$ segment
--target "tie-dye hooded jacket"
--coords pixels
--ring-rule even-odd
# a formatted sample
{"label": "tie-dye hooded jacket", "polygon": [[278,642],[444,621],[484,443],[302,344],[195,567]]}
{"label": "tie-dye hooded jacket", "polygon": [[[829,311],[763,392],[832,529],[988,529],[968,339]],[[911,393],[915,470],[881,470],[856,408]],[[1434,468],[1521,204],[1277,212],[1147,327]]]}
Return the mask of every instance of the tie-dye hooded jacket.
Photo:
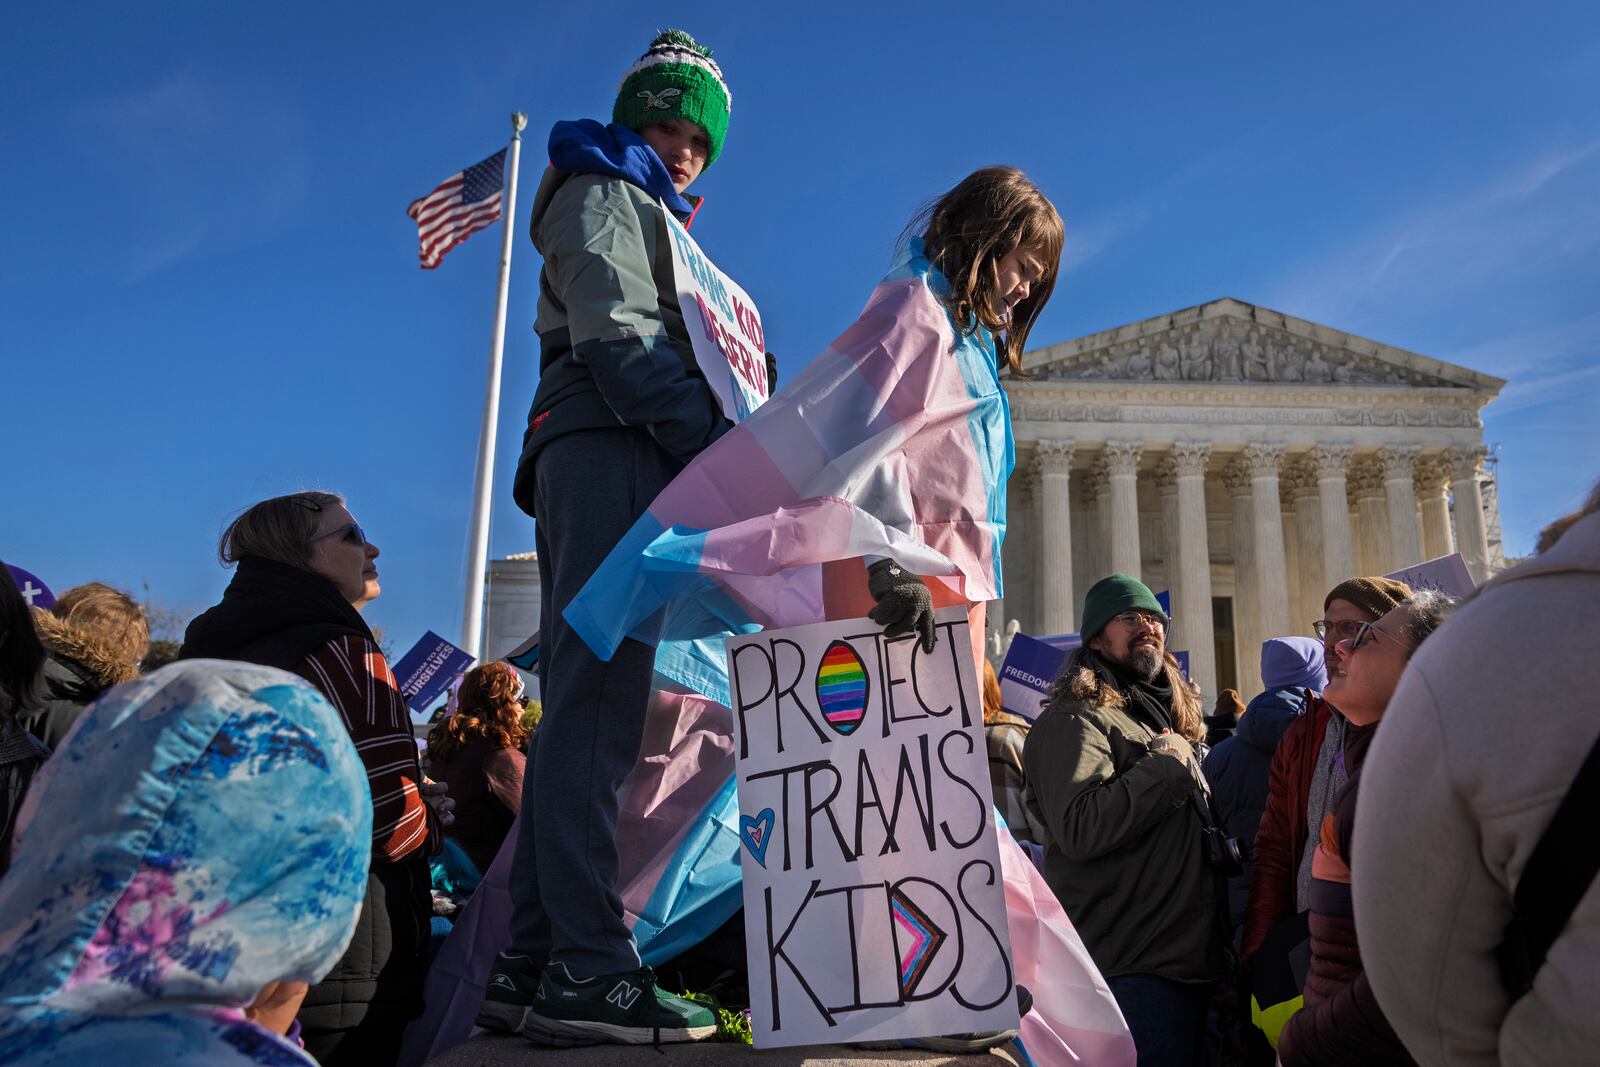
{"label": "tie-dye hooded jacket", "polygon": [[183,661],[110,691],[89,708],[36,780],[21,813],[12,868],[0,886],[0,1064],[313,1064],[304,1051],[249,1021],[241,1011],[268,982],[318,980],[339,959],[358,919],[370,859],[371,809],[363,768],[337,712],[313,688],[286,672],[239,662]]}

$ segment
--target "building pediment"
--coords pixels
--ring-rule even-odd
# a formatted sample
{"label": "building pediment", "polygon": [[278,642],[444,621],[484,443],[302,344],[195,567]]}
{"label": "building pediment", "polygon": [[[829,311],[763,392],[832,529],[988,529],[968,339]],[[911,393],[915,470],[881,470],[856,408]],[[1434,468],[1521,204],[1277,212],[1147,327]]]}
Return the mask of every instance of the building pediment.
{"label": "building pediment", "polygon": [[1023,363],[1035,381],[1070,380],[1358,385],[1461,389],[1493,396],[1506,383],[1502,379],[1233,299],[1223,299],[1025,353]]}

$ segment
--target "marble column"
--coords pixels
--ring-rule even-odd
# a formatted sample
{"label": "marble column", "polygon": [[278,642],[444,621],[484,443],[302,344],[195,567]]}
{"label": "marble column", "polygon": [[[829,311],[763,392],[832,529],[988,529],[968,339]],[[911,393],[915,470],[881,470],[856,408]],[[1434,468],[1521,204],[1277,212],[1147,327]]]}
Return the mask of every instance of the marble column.
{"label": "marble column", "polygon": [[1480,585],[1491,577],[1487,532],[1480,481],[1481,464],[1488,450],[1481,446],[1452,449],[1449,454],[1451,484],[1457,548],[1475,582]]}
{"label": "marble column", "polygon": [[1191,679],[1200,686],[1207,710],[1213,705],[1217,696],[1215,652],[1208,523],[1205,495],[1205,475],[1212,446],[1199,442],[1178,442],[1173,447],[1171,454],[1176,476],[1178,505],[1177,569],[1181,598],[1175,594],[1174,608],[1185,648],[1189,651]]}
{"label": "marble column", "polygon": [[1353,449],[1349,445],[1324,446],[1312,450],[1311,458],[1316,470],[1319,498],[1318,518],[1321,526],[1322,562],[1321,587],[1324,593],[1355,574],[1346,485],[1347,473]]}
{"label": "marble column", "polygon": [[1090,503],[1091,512],[1089,526],[1092,551],[1085,590],[1112,572],[1111,558],[1110,511],[1110,482],[1108,470],[1102,457],[1093,463],[1083,478],[1084,492]]}
{"label": "marble column", "polygon": [[1079,604],[1074,605],[1075,616],[1080,607],[1083,594],[1092,583],[1097,572],[1097,565],[1093,557],[1095,553],[1097,521],[1093,496],[1089,493],[1085,484],[1090,473],[1085,469],[1081,468],[1074,472],[1071,483],[1072,503],[1072,532],[1074,549],[1073,562],[1073,586],[1078,592]]}
{"label": "marble column", "polygon": [[1283,584],[1287,603],[1288,631],[1277,636],[1304,633],[1303,605],[1305,596],[1301,562],[1301,550],[1298,534],[1295,494],[1301,472],[1295,460],[1291,459],[1281,466],[1279,480],[1279,500],[1282,542],[1285,565]]}
{"label": "marble column", "polygon": [[1109,478],[1110,502],[1110,570],[1142,579],[1142,567],[1137,490],[1137,470],[1143,447],[1142,442],[1112,441],[1104,446],[1103,453]]}
{"label": "marble column", "polygon": [[1041,574],[1037,586],[1041,591],[1040,634],[1054,634],[1072,632],[1074,593],[1072,579],[1072,554],[1070,488],[1070,467],[1075,443],[1064,440],[1040,440],[1036,446],[1039,474],[1040,522],[1043,535],[1041,542]]}
{"label": "marble column", "polygon": [[1030,465],[1028,486],[1030,490],[1025,502],[1025,511],[1031,532],[1028,542],[1028,572],[1030,576],[1030,585],[1024,600],[1026,616],[1018,616],[1027,620],[1021,628],[1025,633],[1034,634],[1040,633],[1038,626],[1042,613],[1043,596],[1038,577],[1043,573],[1043,557],[1045,534],[1043,519],[1042,494],[1037,461]]}
{"label": "marble column", "polygon": [[1302,464],[1294,486],[1295,522],[1300,553],[1301,589],[1300,605],[1291,621],[1291,631],[1301,635],[1312,635],[1312,623],[1321,618],[1324,598],[1333,585],[1326,583],[1323,546],[1324,528],[1321,506],[1321,495],[1316,466],[1308,459]]}
{"label": "marble column", "polygon": [[1291,632],[1289,626],[1288,576],[1282,524],[1279,479],[1279,467],[1286,448],[1281,445],[1252,445],[1247,447],[1245,457],[1250,466],[1253,498],[1256,595],[1263,638],[1286,636]]}
{"label": "marble column", "polygon": [[1256,506],[1251,464],[1247,456],[1238,456],[1224,471],[1223,480],[1230,493],[1232,504],[1232,546],[1234,561],[1234,624],[1237,686],[1242,700],[1247,703],[1261,691],[1259,661],[1261,644],[1268,635],[1263,626],[1258,581],[1256,542]]}
{"label": "marble column", "polygon": [[1381,468],[1369,457],[1353,463],[1350,481],[1356,514],[1356,569],[1363,576],[1383,575],[1396,569],[1392,561],[1384,481]]}
{"label": "marble column", "polygon": [[1415,489],[1419,502],[1423,549],[1426,559],[1436,559],[1454,552],[1449,509],[1449,470],[1447,464],[1435,458],[1422,460],[1417,464]]}
{"label": "marble column", "polygon": [[1003,573],[1005,594],[1003,599],[990,603],[987,620],[989,629],[1003,634],[1008,620],[1022,617],[1026,609],[1029,590],[1033,583],[1030,540],[1034,531],[1027,519],[1028,502],[1032,492],[1032,475],[1033,459],[1031,454],[1019,455],[1016,467],[1007,483],[1007,529],[1002,551],[1004,568]]}
{"label": "marble column", "polygon": [[1169,453],[1162,457],[1155,469],[1155,481],[1159,494],[1163,583],[1171,598],[1174,620],[1169,636],[1175,648],[1185,647],[1179,606],[1182,601],[1179,567],[1180,539],[1179,514],[1179,495],[1176,463]]}
{"label": "marble column", "polygon": [[1420,447],[1387,447],[1378,453],[1377,462],[1382,472],[1386,501],[1391,571],[1424,562],[1421,534],[1418,522],[1417,503],[1414,486],[1415,467]]}

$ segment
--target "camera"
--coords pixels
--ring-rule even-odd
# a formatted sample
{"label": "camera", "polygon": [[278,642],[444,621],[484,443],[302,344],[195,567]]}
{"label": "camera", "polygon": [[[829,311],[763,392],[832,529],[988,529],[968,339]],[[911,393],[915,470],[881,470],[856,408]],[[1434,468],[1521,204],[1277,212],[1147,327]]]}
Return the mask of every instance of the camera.
{"label": "camera", "polygon": [[1238,838],[1229,836],[1214,826],[1204,826],[1204,832],[1208,863],[1230,877],[1242,873],[1246,856],[1244,846]]}
{"label": "camera", "polygon": [[1227,877],[1243,873],[1243,864],[1247,857],[1247,845],[1238,838],[1230,836],[1217,826],[1210,807],[1209,798],[1191,792],[1190,799],[1200,820],[1208,863]]}

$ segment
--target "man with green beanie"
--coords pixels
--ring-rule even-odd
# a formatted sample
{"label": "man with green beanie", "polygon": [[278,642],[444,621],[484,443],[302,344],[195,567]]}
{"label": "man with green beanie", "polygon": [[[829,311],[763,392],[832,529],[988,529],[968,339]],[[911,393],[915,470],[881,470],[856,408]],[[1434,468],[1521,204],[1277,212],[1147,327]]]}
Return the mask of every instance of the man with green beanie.
{"label": "man with green beanie", "polygon": [[592,120],[556,123],[549,138],[550,165],[535,196],[530,236],[543,258],[536,328],[540,341],[540,373],[513,487],[516,504],[537,520],[535,536],[543,597],[540,622],[543,719],[529,748],[510,889],[513,903],[510,948],[496,960],[476,1022],[551,1046],[700,1040],[715,1034],[715,1018],[707,1008],[662,992],[637,953],[616,888],[618,791],[639,754],[652,681],[654,642],[627,639],[608,661],[600,660],[566,623],[562,612],[626,532],[682,467],[731,427],[696,361],[676,290],[668,212],[687,226],[699,204],[685,190],[721,155],[732,99],[712,53],[680,30],[660,33],[622,78],[608,126]]}
{"label": "man with green beanie", "polygon": [[1124,1014],[1142,1064],[1184,1065],[1197,1062],[1213,983],[1223,975],[1222,867],[1210,860],[1206,831],[1210,818],[1193,748],[1204,732],[1198,692],[1185,681],[1164,645],[1168,619],[1152,592],[1136,578],[1116,573],[1096,583],[1086,595],[1081,616],[1082,647],[1072,652],[1055,682],[1047,708],[1031,729],[1023,750],[1026,790],[1045,831],[1043,874],[1077,928]]}

